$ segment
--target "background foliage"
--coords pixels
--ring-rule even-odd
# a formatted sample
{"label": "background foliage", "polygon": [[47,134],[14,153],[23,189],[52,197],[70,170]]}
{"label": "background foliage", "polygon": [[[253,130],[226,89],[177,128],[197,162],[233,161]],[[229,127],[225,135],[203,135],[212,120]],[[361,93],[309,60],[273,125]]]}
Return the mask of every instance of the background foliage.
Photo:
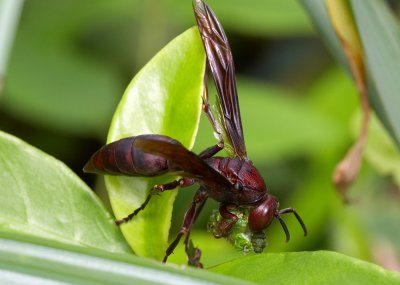
{"label": "background foliage", "polygon": [[[279,223],[269,227],[267,252],[330,250],[399,270],[400,242],[400,226],[399,155],[392,142],[378,122],[374,122],[371,128],[367,153],[359,179],[351,189],[350,195],[356,202],[349,206],[342,205],[330,182],[333,169],[357,135],[358,101],[355,87],[343,68],[338,66],[314,30],[306,12],[298,1],[231,0],[228,5],[222,1],[208,1],[220,19],[229,37],[235,61],[243,124],[248,154],[265,178],[271,193],[279,197],[283,208],[292,206],[301,214],[309,230],[309,237],[303,238],[301,230],[293,218],[287,217],[287,223],[292,235],[290,243],[286,244]],[[81,168],[93,152],[104,143],[112,115],[125,88],[133,76],[150,58],[173,38],[195,24],[190,1],[179,0],[117,1],[70,1],[32,0],[25,3],[9,59],[5,87],[0,96],[0,129],[16,136],[63,161],[88,183],[107,202],[102,178],[83,174]],[[204,230],[210,211],[218,205],[210,201],[196,226],[193,240],[203,251],[203,264],[212,266],[243,255],[222,240],[216,240]],[[186,189],[179,192],[174,208],[171,233],[176,234],[195,189]],[[215,142],[207,120],[203,116],[194,148],[196,153]],[[177,249],[171,261],[184,264],[183,249]],[[392,5],[392,12],[398,14],[398,6]]]}

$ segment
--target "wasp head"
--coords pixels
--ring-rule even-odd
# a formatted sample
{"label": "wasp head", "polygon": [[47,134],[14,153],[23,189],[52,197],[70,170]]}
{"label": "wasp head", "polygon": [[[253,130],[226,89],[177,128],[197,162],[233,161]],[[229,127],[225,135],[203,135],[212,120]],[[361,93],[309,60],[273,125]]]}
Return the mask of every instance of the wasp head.
{"label": "wasp head", "polygon": [[250,230],[255,233],[261,232],[267,228],[271,223],[273,219],[277,219],[280,223],[285,233],[286,237],[286,242],[290,241],[290,235],[287,227],[280,215],[288,213],[293,213],[302,227],[305,237],[307,234],[307,230],[304,223],[300,217],[297,213],[293,208],[288,208],[279,210],[279,203],[276,197],[266,194],[264,198],[259,202],[256,205],[251,211],[248,218],[249,226]]}

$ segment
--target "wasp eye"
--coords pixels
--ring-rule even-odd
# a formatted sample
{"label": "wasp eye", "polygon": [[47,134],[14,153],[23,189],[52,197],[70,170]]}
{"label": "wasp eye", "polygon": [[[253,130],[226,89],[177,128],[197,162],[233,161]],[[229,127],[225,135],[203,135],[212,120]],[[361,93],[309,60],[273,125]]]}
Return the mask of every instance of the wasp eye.
{"label": "wasp eye", "polygon": [[242,191],[243,190],[243,186],[240,182],[236,182],[238,183],[235,183],[234,188],[238,191]]}
{"label": "wasp eye", "polygon": [[277,212],[277,201],[275,197],[268,195],[256,205],[250,213],[249,218],[249,226],[250,230],[254,232],[258,232],[262,231],[269,226],[275,216]]}

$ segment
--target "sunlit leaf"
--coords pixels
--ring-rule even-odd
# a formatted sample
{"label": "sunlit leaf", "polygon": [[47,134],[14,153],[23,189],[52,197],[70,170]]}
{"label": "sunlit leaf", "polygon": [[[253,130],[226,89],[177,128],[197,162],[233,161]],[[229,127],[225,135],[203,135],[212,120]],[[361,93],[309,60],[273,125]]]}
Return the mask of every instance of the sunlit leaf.
{"label": "sunlit leaf", "polygon": [[[109,131],[108,142],[114,141],[121,138],[135,135],[152,133],[167,135],[178,140],[189,148],[193,145],[201,111],[201,97],[203,90],[203,79],[205,67],[205,56],[197,28],[196,26],[177,37],[153,58],[135,77],[128,87],[116,111]],[[167,191],[158,197],[154,197],[146,209],[132,221],[121,226],[124,235],[135,252],[140,255],[161,259],[166,249],[171,216],[172,206],[176,193],[175,191]],[[129,214],[143,202],[149,190],[157,183],[168,182],[174,179],[173,177],[157,179],[116,177],[106,176],[106,182],[112,206],[117,218],[122,218]]]}

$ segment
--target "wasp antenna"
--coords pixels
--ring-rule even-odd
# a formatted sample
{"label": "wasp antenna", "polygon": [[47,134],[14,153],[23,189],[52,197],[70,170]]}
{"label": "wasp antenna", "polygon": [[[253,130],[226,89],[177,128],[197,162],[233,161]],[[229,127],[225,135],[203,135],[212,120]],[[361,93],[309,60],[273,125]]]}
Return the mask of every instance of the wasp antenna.
{"label": "wasp antenna", "polygon": [[285,208],[287,209],[283,209],[278,212],[280,215],[289,213],[293,213],[297,219],[301,226],[303,230],[304,234],[304,236],[307,236],[308,231],[303,221],[297,212],[292,208]]}
{"label": "wasp antenna", "polygon": [[290,234],[288,229],[283,219],[278,215],[274,216],[277,218],[275,219],[278,219],[285,233],[286,237],[286,242],[289,242],[290,238]]}

